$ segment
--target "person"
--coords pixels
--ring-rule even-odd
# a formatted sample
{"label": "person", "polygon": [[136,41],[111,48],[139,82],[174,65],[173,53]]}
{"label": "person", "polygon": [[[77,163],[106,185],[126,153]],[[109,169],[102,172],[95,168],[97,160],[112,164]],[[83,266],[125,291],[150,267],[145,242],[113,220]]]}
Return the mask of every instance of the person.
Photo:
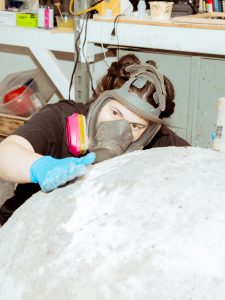
{"label": "person", "polygon": [[[3,180],[18,183],[13,196],[5,202],[0,209],[0,224],[3,225],[18,207],[22,205],[26,200],[41,189],[46,193],[67,183],[85,174],[86,167],[90,165],[122,154],[141,149],[148,149],[156,147],[179,146],[188,146],[188,143],[163,124],[163,119],[173,115],[175,105],[174,100],[175,95],[174,88],[170,80],[161,74],[153,61],[147,61],[144,65],[134,54],[129,54],[120,58],[117,62],[113,62],[107,71],[106,75],[99,80],[95,92],[87,104],[78,103],[67,100],[62,100],[54,104],[48,104],[37,113],[26,123],[0,143],[0,176]],[[69,150],[68,143],[67,119],[75,113],[80,114],[86,117],[87,129],[89,142],[88,153],[76,158]]]}

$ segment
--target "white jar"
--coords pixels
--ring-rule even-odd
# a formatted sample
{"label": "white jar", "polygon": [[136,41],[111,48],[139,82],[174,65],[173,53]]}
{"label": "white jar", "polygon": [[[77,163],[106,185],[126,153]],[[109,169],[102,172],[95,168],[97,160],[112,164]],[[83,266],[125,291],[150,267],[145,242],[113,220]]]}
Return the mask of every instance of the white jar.
{"label": "white jar", "polygon": [[150,7],[150,11],[151,19],[157,21],[166,21],[170,20],[172,12],[172,10],[174,2],[160,1],[153,1],[149,2]]}
{"label": "white jar", "polygon": [[218,99],[217,104],[217,112],[218,110],[216,127],[215,137],[213,143],[213,149],[219,151],[225,152],[225,97],[222,97]]}

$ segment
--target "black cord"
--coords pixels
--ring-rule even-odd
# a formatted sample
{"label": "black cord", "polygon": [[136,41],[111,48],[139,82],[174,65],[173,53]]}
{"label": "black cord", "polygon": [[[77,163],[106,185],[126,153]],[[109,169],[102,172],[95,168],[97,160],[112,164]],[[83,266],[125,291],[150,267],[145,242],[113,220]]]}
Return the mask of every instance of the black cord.
{"label": "black cord", "polygon": [[120,50],[118,36],[116,34],[116,24],[118,24],[119,20],[120,17],[124,16],[124,14],[120,14],[118,15],[117,15],[114,21],[114,24],[113,29],[111,34],[112,36],[116,36],[117,40],[117,49],[118,47],[117,54],[117,60],[119,60],[119,48]]}
{"label": "black cord", "polygon": [[[75,50],[77,55],[76,58],[74,66],[71,77],[69,88],[69,101],[70,99],[70,95],[73,82],[75,72],[78,64],[79,58],[79,45],[78,45],[80,38],[81,35],[84,27],[84,23],[86,22],[83,22],[81,29],[75,41]],[[86,15],[85,16],[86,18]]]}
{"label": "black cord", "polygon": [[120,17],[124,15],[123,14],[119,14],[119,16],[118,14],[114,20],[114,23],[112,33],[111,31],[111,36],[115,36],[116,34],[116,24]]}
{"label": "black cord", "polygon": [[[86,19],[85,30],[85,36],[82,47],[82,53],[84,57],[87,68],[87,71],[90,77],[91,87],[92,91],[94,95],[95,96],[96,96],[96,92],[93,86],[93,80],[92,75],[90,71],[90,67],[88,62],[84,51],[84,47],[86,42],[87,36],[87,30],[88,18]],[[88,14],[87,15],[88,17]]]}

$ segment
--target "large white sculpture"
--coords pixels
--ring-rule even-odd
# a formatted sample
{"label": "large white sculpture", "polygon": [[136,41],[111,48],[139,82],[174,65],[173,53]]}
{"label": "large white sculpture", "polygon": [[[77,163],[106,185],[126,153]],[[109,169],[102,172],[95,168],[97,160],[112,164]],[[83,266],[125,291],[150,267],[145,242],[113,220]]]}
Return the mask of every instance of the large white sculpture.
{"label": "large white sculpture", "polygon": [[40,192],[27,201],[0,230],[0,300],[191,300],[223,300],[225,296],[225,158],[224,154],[203,149],[169,147],[136,152],[109,160],[90,167],[86,176],[67,186],[46,194]]}

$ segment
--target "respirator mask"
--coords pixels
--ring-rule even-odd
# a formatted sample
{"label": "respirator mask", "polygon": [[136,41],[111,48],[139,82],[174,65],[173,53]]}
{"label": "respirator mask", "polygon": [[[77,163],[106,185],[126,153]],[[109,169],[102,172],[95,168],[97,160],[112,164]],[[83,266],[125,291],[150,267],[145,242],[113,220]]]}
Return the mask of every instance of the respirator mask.
{"label": "respirator mask", "polygon": [[[90,106],[86,122],[82,122],[82,126],[83,130],[79,130],[79,126],[72,126],[78,131],[70,130],[70,122],[74,123],[74,119],[73,115],[67,119],[67,139],[69,147],[69,151],[76,156],[80,153],[84,154],[87,149],[96,153],[96,162],[98,162],[120,155],[120,154],[142,149],[151,141],[162,125],[162,121],[159,117],[160,113],[165,110],[166,104],[166,93],[163,76],[154,66],[148,65],[131,65],[126,68],[125,71],[131,73],[131,78],[119,88],[105,91],[96,99],[94,103]],[[104,105],[112,100],[116,100],[130,110],[139,116],[151,122],[151,124],[145,131],[138,140],[134,141],[130,124],[125,120],[117,120],[100,122],[96,128],[99,113]],[[131,85],[140,90],[148,81],[154,85],[156,90],[153,95],[153,98],[157,106],[156,108],[146,101],[141,98],[130,90]],[[81,143],[87,148],[80,151],[79,149]],[[75,138],[71,138],[71,133],[77,137]],[[88,134],[88,144],[86,142]],[[78,140],[83,141],[82,143]]]}

